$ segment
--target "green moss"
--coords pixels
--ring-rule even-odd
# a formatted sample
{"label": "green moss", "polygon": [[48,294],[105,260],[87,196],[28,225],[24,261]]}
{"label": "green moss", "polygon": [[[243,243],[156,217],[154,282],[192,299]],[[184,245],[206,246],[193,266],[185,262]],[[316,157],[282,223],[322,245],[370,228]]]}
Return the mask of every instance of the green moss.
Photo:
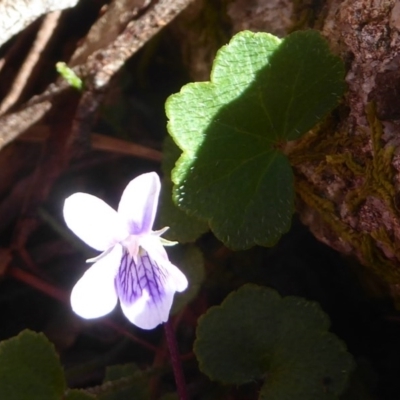
{"label": "green moss", "polygon": [[[366,109],[366,113],[370,129],[357,135],[351,137],[345,132],[337,130],[332,120],[328,120],[315,130],[304,137],[288,155],[292,165],[296,166],[309,162],[316,166],[315,171],[320,177],[324,174],[336,175],[346,182],[353,182],[357,179],[362,184],[349,190],[344,200],[348,210],[356,215],[363,203],[372,196],[381,200],[393,215],[398,215],[395,203],[395,190],[393,185],[394,171],[391,164],[394,152],[394,147],[384,146],[382,138],[383,132],[381,123],[377,117],[373,105],[369,104]],[[352,246],[361,256],[365,265],[387,282],[397,284],[400,280],[400,272],[381,251],[377,243],[381,244],[394,254],[398,254],[394,241],[386,230],[381,227],[370,233],[359,232],[343,222],[340,217],[333,202],[324,197],[323,193],[317,193],[315,188],[300,174],[296,175],[296,191],[300,198],[310,207],[318,211],[323,221],[334,231],[337,236]],[[362,159],[355,159],[352,149],[367,145],[367,140],[371,140],[372,148],[372,156],[367,155]]]}
{"label": "green moss", "polygon": [[370,103],[367,107],[366,112],[371,131],[373,150],[373,156],[372,160],[367,167],[367,183],[372,192],[384,199],[387,204],[395,215],[396,214],[394,202],[395,190],[393,186],[394,172],[391,164],[395,147],[382,147],[382,134],[383,136],[382,126],[376,115],[374,106]]}

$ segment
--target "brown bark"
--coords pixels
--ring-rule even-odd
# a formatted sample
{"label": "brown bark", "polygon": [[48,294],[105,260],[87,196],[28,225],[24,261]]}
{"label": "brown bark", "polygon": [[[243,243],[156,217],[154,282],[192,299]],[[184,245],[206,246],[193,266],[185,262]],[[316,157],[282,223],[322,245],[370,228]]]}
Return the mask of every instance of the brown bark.
{"label": "brown bark", "polygon": [[[295,144],[289,154],[296,172],[297,209],[303,222],[308,225],[317,238],[344,254],[355,256],[365,265],[391,285],[394,295],[400,288],[400,192],[400,72],[400,2],[393,0],[331,0],[318,8],[318,2],[295,2],[291,23],[287,24],[287,16],[280,10],[274,13],[279,19],[279,13],[286,16],[280,18],[281,27],[275,19],[273,23],[259,23],[268,19],[255,11],[262,11],[263,1],[242,2],[238,0],[232,4],[230,15],[235,19],[234,24],[242,27],[245,16],[254,14],[254,19],[246,18],[246,25],[253,30],[265,30],[276,29],[280,32],[286,28],[287,32],[299,25],[320,29],[330,43],[332,49],[346,61],[348,91],[336,115]],[[299,13],[299,3],[308,4],[309,14]]]}
{"label": "brown bark", "polygon": [[73,7],[77,4],[78,0],[0,0],[0,46],[2,45],[14,35],[18,33],[36,19],[45,14],[54,11]]}
{"label": "brown bark", "polygon": [[302,218],[318,238],[345,254],[356,255],[363,264],[369,267],[391,285],[393,291],[400,282],[400,225],[398,201],[398,193],[400,181],[399,143],[398,139],[399,125],[399,53],[400,48],[398,6],[395,1],[383,1],[377,2],[361,0],[357,1],[331,1],[322,31],[337,52],[348,62],[346,81],[349,87],[343,106],[347,109],[336,124],[320,131],[316,140],[306,137],[300,147],[305,145],[312,156],[297,164],[298,179],[299,207]]}

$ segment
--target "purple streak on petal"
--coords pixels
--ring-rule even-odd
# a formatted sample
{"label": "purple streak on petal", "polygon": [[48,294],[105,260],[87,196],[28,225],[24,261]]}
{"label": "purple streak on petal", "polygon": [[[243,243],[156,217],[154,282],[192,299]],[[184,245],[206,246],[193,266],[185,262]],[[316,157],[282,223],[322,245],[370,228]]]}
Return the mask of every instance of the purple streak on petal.
{"label": "purple streak on petal", "polygon": [[164,287],[166,280],[166,273],[154,260],[150,259],[147,252],[141,249],[142,253],[139,255],[137,264],[125,248],[124,251],[120,267],[117,275],[115,279],[115,287],[121,302],[128,306],[133,304],[142,297],[144,290],[148,293],[151,301],[155,303],[159,302],[163,297],[165,293]]}
{"label": "purple streak on petal", "polygon": [[114,281],[115,288],[120,300],[122,310],[128,320],[140,328],[145,329],[151,329],[168,320],[175,292],[184,290],[187,286],[187,281],[185,276],[165,258],[160,256],[158,252],[151,252],[141,246],[136,264],[132,257],[125,250],[119,270]]}
{"label": "purple streak on petal", "polygon": [[155,172],[150,172],[152,173],[142,174],[130,182],[124,191],[118,208],[118,212],[127,223],[130,234],[137,235],[147,233],[151,231],[155,217],[158,203],[158,199],[160,191],[160,180],[158,176]]}
{"label": "purple streak on petal", "polygon": [[188,282],[186,276],[174,265],[169,261],[167,253],[161,243],[160,239],[153,235],[149,235],[145,237],[142,237],[140,242],[142,247],[149,255],[152,260],[157,264],[162,266],[168,277],[168,285],[175,291],[181,292],[185,290],[188,286]]}

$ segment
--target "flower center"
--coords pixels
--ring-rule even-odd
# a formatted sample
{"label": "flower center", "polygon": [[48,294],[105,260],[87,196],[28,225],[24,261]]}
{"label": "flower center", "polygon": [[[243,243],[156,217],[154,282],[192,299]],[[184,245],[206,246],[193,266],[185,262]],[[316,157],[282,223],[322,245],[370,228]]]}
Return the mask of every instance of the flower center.
{"label": "flower center", "polygon": [[115,278],[115,287],[121,302],[127,305],[135,303],[138,299],[142,297],[145,292],[149,300],[158,304],[164,293],[164,287],[166,279],[166,274],[163,268],[156,263],[143,248],[139,249],[136,259],[132,257],[128,248],[124,248],[120,266],[117,274]]}
{"label": "flower center", "polygon": [[135,235],[131,235],[121,242],[121,244],[123,247],[129,254],[137,264],[140,248],[140,243],[139,245],[140,240],[140,236]]}

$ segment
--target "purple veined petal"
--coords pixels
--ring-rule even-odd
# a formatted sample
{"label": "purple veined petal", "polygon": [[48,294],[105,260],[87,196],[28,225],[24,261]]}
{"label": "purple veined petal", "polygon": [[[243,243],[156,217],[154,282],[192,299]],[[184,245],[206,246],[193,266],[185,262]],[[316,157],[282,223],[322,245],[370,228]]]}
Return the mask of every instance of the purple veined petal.
{"label": "purple veined petal", "polygon": [[161,184],[158,175],[154,172],[142,174],[130,182],[124,191],[121,198],[118,209],[118,212],[128,224],[129,233],[134,235],[145,234],[150,232],[152,228],[156,213]]}
{"label": "purple veined petal", "polygon": [[158,265],[155,260],[151,259],[146,251],[142,250],[138,258],[137,265],[126,250],[124,250],[121,265],[115,280],[115,284],[116,290],[120,299],[122,311],[130,322],[143,329],[151,329],[168,320],[174,294],[176,290],[176,279],[175,275],[170,273],[169,266],[166,269],[164,265]]}
{"label": "purple veined petal", "polygon": [[179,268],[174,265],[170,262],[166,251],[161,242],[160,238],[157,236],[148,235],[141,238],[140,241],[140,246],[146,250],[152,260],[154,260],[157,264],[162,266],[164,270],[168,271],[168,274],[173,285],[176,291],[181,292],[187,289],[188,283],[186,276],[181,272]]}
{"label": "purple veined petal", "polygon": [[156,302],[152,299],[148,292],[144,290],[142,297],[135,303],[129,305],[121,302],[121,308],[124,314],[129,321],[138,327],[145,330],[150,330],[155,328],[161,324],[168,321],[169,315],[173,300],[174,292],[172,291],[166,291],[163,296]]}
{"label": "purple veined petal", "polygon": [[74,312],[85,319],[97,318],[106,315],[114,309],[118,301],[118,297],[115,289],[114,280],[119,267],[122,254],[122,246],[116,245],[111,252],[102,258],[88,269],[74,287],[71,294],[71,305]]}
{"label": "purple veined petal", "polygon": [[164,247],[161,242],[161,238],[157,235],[152,234],[148,235],[144,235],[139,238],[139,246],[145,249],[149,253],[151,253],[152,258],[156,259],[159,262],[164,263],[165,261],[169,261],[168,255]]}
{"label": "purple veined petal", "polygon": [[94,196],[84,193],[75,193],[65,200],[63,211],[64,218],[67,225],[80,239],[93,248],[100,251],[104,251],[128,235],[127,231],[125,231],[117,212],[102,200]]}

